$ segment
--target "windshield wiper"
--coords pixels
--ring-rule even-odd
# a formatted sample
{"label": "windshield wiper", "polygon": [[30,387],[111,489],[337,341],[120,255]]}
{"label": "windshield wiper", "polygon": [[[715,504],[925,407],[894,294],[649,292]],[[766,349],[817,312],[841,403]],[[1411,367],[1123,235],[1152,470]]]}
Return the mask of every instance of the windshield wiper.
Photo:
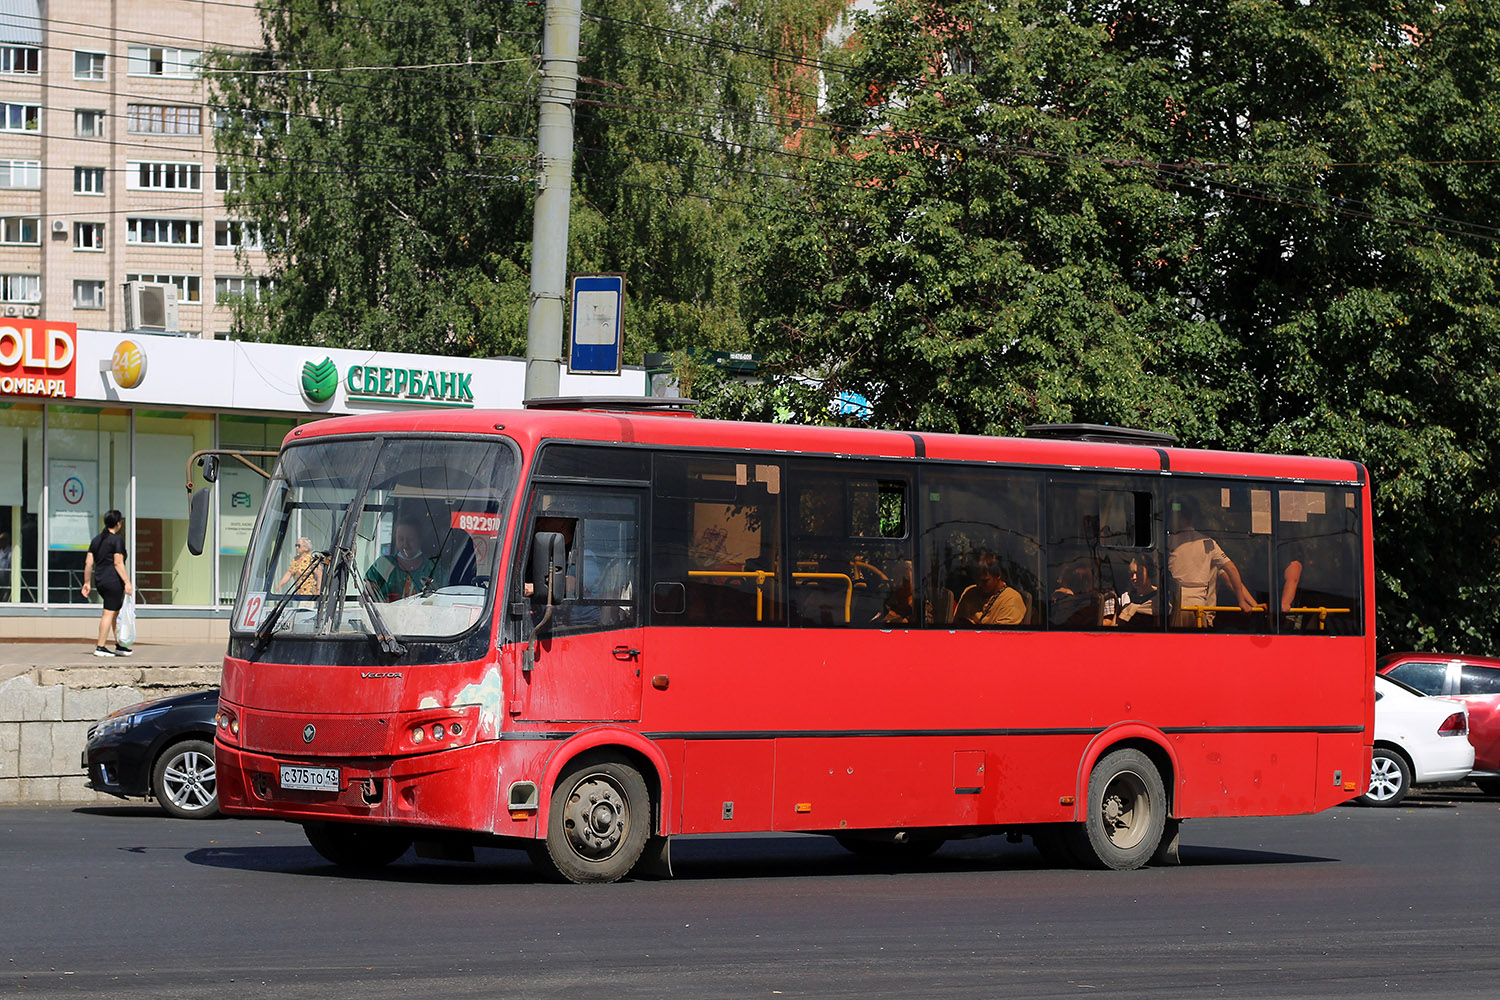
{"label": "windshield wiper", "polygon": [[382,650],[392,655],[401,656],[407,651],[405,646],[394,637],[391,630],[378,610],[376,603],[370,599],[366,589],[366,582],[359,576],[352,547],[342,547],[338,549],[341,565],[355,585],[355,593],[374,631],[366,630],[379,644]]}
{"label": "windshield wiper", "polygon": [[278,621],[287,606],[294,597],[303,596],[299,592],[302,585],[314,572],[330,560],[327,552],[314,553],[309,564],[291,585],[289,589],[266,615],[256,629],[254,637],[255,649],[260,650],[268,643]]}

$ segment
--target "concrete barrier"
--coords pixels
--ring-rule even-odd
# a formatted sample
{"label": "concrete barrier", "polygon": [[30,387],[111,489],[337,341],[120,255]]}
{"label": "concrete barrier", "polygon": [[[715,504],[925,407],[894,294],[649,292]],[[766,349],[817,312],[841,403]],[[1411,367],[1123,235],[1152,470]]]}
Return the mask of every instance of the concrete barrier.
{"label": "concrete barrier", "polygon": [[105,665],[73,664],[0,664],[0,804],[118,802],[117,798],[89,790],[80,762],[89,726],[112,711],[141,702],[216,687],[221,679],[221,663],[208,657],[208,662],[161,663],[161,657],[136,661],[96,661]]}

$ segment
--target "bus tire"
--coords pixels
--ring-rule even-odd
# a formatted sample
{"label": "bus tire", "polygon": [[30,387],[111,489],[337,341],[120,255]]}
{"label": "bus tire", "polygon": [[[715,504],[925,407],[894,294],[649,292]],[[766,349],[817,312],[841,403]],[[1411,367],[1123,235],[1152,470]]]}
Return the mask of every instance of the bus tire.
{"label": "bus tire", "polygon": [[413,843],[412,838],[398,830],[387,827],[333,822],[308,822],[303,824],[305,835],[316,852],[329,862],[343,868],[367,871],[385,867],[403,856]]}
{"label": "bus tire", "polygon": [[529,852],[533,862],[545,874],[581,884],[614,882],[628,875],[642,854],[650,834],[651,800],[644,778],[634,767],[606,755],[585,754],[565,770],[552,791],[546,837],[533,845]]}
{"label": "bus tire", "polygon": [[1073,830],[1072,847],[1080,862],[1089,867],[1128,870],[1145,865],[1157,850],[1165,828],[1167,808],[1165,789],[1156,765],[1141,750],[1122,748],[1107,754],[1097,762],[1091,772],[1088,785],[1087,818]]}

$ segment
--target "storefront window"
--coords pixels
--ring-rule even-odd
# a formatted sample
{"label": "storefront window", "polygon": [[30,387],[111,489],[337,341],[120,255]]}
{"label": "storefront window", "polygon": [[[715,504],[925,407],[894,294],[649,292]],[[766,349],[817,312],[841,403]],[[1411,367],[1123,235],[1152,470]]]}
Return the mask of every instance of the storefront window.
{"label": "storefront window", "polygon": [[[210,526],[209,539],[217,537],[219,558],[219,604],[232,604],[235,600],[254,523],[263,502],[267,480],[232,458],[221,462],[219,479],[216,491],[218,526]],[[219,448],[252,451],[278,451],[284,438],[298,423],[296,419],[239,416],[221,416],[219,420]],[[274,467],[274,458],[266,457],[252,460],[268,472]]]}
{"label": "storefront window", "polygon": [[138,411],[135,428],[135,546],[130,564],[140,601],[148,605],[207,605],[212,603],[212,563],[208,560],[194,557],[187,551],[188,497],[183,480],[189,458],[195,451],[213,447],[213,418],[212,414]]}
{"label": "storefront window", "polygon": [[[47,427],[47,460],[44,474],[47,552],[47,600],[52,603],[86,603],[81,593],[86,553],[93,537],[102,527],[102,514],[116,508],[126,516],[128,568],[133,574],[137,565],[129,497],[130,475],[129,411],[65,406],[49,408]],[[28,468],[40,468],[40,455],[35,463],[28,462]]]}
{"label": "storefront window", "polygon": [[38,512],[41,507],[40,490],[42,479],[42,406],[0,402],[0,469],[6,470],[0,476],[0,603],[36,603],[39,599],[39,551],[40,545]]}

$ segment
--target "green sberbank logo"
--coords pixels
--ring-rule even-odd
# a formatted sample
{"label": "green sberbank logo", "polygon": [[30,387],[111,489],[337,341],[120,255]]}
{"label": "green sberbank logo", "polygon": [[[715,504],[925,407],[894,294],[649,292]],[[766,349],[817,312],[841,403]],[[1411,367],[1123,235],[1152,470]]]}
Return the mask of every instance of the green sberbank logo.
{"label": "green sberbank logo", "polygon": [[336,390],[338,382],[338,370],[330,358],[325,357],[322,361],[316,364],[309,362],[305,363],[302,370],[301,381],[302,392],[309,401],[315,404],[321,404],[331,399]]}
{"label": "green sberbank logo", "polygon": [[[461,408],[471,408],[475,405],[472,390],[473,373],[431,370],[422,368],[355,365],[349,367],[344,377],[346,400],[351,403],[398,403]],[[302,368],[301,386],[304,396],[315,405],[333,398],[339,382],[338,368],[329,357],[318,363],[306,362]]]}

